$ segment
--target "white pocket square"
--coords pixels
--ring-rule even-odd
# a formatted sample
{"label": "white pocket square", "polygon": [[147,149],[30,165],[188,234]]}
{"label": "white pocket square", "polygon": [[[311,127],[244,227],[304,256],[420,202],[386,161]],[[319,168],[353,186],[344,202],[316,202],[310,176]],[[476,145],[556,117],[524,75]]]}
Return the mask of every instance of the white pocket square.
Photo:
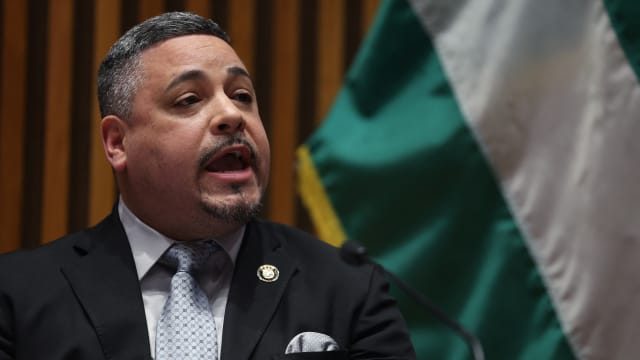
{"label": "white pocket square", "polygon": [[329,336],[325,334],[314,332],[302,332],[293,337],[285,349],[285,354],[308,352],[316,352],[335,351],[339,350],[339,346],[335,340]]}

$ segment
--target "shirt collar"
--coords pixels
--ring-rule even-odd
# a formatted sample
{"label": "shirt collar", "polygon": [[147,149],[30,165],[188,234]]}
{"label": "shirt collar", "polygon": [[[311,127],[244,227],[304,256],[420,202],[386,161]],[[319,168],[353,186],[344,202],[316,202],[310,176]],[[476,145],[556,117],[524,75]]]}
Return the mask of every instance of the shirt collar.
{"label": "shirt collar", "polygon": [[[138,217],[133,214],[120,197],[118,204],[118,213],[128,239],[132,252],[137,271],[138,279],[142,279],[145,275],[171,245],[177,241],[165,236],[141,221]],[[234,265],[240,249],[245,230],[245,225],[237,230],[227,235],[214,239],[225,250]]]}

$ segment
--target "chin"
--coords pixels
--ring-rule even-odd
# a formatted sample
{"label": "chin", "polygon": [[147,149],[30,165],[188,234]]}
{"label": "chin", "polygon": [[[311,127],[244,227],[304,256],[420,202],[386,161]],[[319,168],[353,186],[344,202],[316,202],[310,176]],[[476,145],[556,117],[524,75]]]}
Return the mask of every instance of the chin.
{"label": "chin", "polygon": [[242,224],[246,223],[258,215],[262,208],[261,197],[249,195],[244,192],[238,192],[238,193],[220,198],[208,199],[202,202],[202,207],[205,212],[216,220],[228,223],[235,223]]}

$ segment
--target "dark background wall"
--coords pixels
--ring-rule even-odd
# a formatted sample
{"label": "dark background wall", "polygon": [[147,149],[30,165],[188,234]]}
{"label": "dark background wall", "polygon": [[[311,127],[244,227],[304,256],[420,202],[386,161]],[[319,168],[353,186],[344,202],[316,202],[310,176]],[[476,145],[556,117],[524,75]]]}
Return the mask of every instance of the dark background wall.
{"label": "dark background wall", "polygon": [[312,232],[312,227],[297,197],[296,191],[294,151],[321,122],[339,89],[342,78],[374,16],[380,0],[0,0],[0,252],[37,245],[96,223],[110,211],[117,194],[111,171],[104,157],[98,134],[99,118],[95,93],[95,83],[98,64],[113,42],[126,30],[143,19],[171,10],[186,10],[210,17],[229,31],[236,50],[252,74],[257,90],[261,114],[271,141],[272,153],[272,175],[263,213],[263,217],[297,226]]}

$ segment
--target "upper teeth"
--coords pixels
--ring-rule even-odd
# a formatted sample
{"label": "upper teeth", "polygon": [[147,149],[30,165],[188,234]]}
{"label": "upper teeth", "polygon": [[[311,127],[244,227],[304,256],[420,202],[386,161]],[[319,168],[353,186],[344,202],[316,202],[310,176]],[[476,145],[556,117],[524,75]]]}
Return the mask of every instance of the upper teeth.
{"label": "upper teeth", "polygon": [[242,155],[240,151],[234,151],[230,153],[235,156],[235,157],[239,159],[239,157],[240,159]]}

